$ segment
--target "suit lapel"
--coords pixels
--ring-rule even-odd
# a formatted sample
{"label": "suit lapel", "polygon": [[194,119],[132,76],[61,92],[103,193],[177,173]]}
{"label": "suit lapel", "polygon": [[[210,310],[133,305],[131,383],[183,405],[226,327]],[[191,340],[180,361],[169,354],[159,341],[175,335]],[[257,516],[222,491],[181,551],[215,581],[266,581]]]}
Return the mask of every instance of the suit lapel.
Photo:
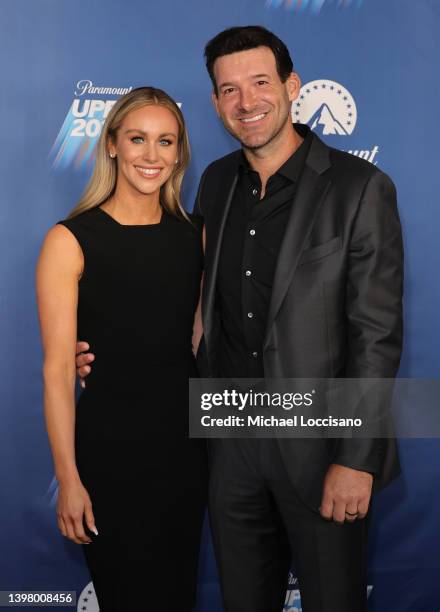
{"label": "suit lapel", "polygon": [[216,213],[211,220],[209,230],[209,237],[207,240],[206,265],[205,278],[203,290],[202,311],[205,339],[208,347],[210,344],[215,300],[216,282],[223,235],[228,214],[238,180],[238,173],[235,165],[233,172],[228,177],[223,179],[221,187],[217,193],[218,204],[215,208]]}
{"label": "suit lapel", "polygon": [[299,257],[305,245],[323,201],[330,185],[330,181],[321,175],[330,165],[328,147],[314,135],[310,149],[292,206],[288,222],[279,252],[274,278],[270,303],[264,344],[264,348],[266,348],[273,323],[293,278],[298,263]]}

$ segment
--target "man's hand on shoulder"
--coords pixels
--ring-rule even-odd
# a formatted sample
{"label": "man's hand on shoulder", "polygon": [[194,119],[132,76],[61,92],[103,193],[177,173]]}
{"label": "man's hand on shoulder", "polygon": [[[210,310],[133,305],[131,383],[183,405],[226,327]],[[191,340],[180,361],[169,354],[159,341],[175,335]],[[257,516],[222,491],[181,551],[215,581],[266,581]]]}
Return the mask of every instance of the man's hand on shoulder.
{"label": "man's hand on shoulder", "polygon": [[91,368],[89,364],[93,361],[95,357],[94,354],[87,352],[90,348],[87,342],[78,341],[76,345],[76,360],[77,374],[80,379],[80,386],[84,389],[86,385],[84,380],[91,371]]}
{"label": "man's hand on shoulder", "polygon": [[370,503],[373,480],[373,476],[368,472],[358,470],[336,464],[331,464],[327,472],[324,482],[323,493],[320,511],[322,517],[329,520],[333,520],[338,523],[351,522],[357,519],[365,518]]}

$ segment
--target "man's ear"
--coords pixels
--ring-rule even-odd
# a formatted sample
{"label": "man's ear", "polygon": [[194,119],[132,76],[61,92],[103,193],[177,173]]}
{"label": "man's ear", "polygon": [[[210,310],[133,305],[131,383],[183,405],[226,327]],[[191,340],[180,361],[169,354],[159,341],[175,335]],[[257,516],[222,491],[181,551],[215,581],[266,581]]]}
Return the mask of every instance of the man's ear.
{"label": "man's ear", "polygon": [[219,117],[220,115],[218,107],[218,97],[214,89],[213,89],[211,93],[211,100],[216,112]]}
{"label": "man's ear", "polygon": [[292,72],[288,77],[285,83],[288,92],[289,100],[291,101],[295,100],[298,96],[301,88],[301,81],[297,73]]}

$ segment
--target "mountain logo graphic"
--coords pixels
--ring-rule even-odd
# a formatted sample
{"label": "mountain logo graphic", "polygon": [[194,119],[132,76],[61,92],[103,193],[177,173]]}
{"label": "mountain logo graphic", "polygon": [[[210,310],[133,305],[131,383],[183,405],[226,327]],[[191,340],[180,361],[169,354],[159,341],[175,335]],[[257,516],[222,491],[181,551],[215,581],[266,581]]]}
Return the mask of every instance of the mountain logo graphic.
{"label": "mountain logo graphic", "polygon": [[353,132],[357,121],[357,108],[353,97],[345,87],[335,81],[325,80],[314,80],[302,86],[298,97],[292,104],[292,117],[294,122],[306,124],[317,133],[324,136],[331,135],[347,136]]}
{"label": "mountain logo graphic", "polygon": [[347,135],[347,132],[341,124],[333,115],[327,104],[323,103],[316,113],[308,122],[312,130],[316,130],[321,129],[323,135],[332,134]]}

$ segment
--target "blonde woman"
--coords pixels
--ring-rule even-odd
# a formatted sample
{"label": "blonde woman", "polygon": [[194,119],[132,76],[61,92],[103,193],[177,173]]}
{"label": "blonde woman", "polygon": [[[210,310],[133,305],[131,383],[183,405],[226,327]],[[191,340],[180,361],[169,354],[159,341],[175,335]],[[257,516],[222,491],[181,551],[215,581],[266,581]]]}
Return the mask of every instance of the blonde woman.
{"label": "blonde woman", "polygon": [[[150,609],[149,601],[157,601],[160,610],[190,610],[195,602],[197,563],[206,492],[206,462],[204,441],[188,440],[187,414],[188,378],[196,375],[192,341],[202,270],[203,251],[200,225],[186,214],[180,203],[180,185],[189,161],[188,139],[181,110],[165,92],[151,87],[142,87],[120,98],[109,114],[100,137],[94,171],[85,193],[69,217],[52,228],[45,239],[37,268],[37,293],[44,350],[45,414],[59,488],[57,516],[61,534],[82,545],[102,612]],[[75,409],[75,345],[78,337],[86,338],[97,360]]]}

